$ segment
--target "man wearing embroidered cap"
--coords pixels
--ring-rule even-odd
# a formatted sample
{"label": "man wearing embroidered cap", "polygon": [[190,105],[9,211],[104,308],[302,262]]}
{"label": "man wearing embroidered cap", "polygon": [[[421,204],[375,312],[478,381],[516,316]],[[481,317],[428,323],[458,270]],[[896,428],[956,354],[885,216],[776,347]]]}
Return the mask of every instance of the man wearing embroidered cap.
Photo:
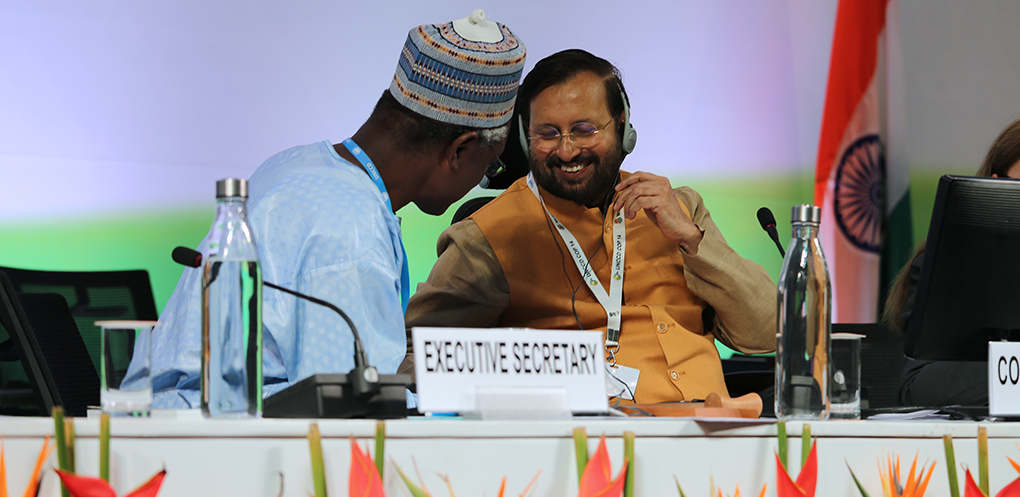
{"label": "man wearing embroidered cap", "polygon": [[[265,280],[329,302],[343,308],[359,328],[370,362],[384,375],[395,372],[406,350],[403,319],[409,292],[408,269],[396,211],[412,202],[424,212],[438,216],[479,182],[503,149],[525,59],[525,46],[506,26],[486,20],[480,10],[469,18],[440,25],[423,25],[410,30],[389,89],[380,97],[371,116],[351,137],[336,145],[327,141],[288,149],[266,160],[250,177],[248,211]],[[353,365],[351,332],[338,315],[329,310],[267,288],[263,300],[264,348],[263,352],[264,396],[315,373],[347,373]],[[154,408],[199,407],[200,343],[200,270],[187,268],[161,316],[163,331],[153,347]],[[198,248],[205,253],[209,236]]]}
{"label": "man wearing embroidered cap", "polygon": [[630,122],[629,104],[618,70],[609,62],[582,50],[565,50],[539,61],[522,83],[513,126],[520,130],[521,143],[513,143],[528,159],[531,172],[466,220],[449,227],[439,238],[439,259],[427,280],[419,286],[406,315],[407,326],[520,327],[543,329],[599,329],[604,332],[610,396],[643,403],[703,399],[710,393],[727,394],[715,339],[746,353],[768,352],[775,349],[776,287],[762,267],[737,255],[728,245],[711,218],[699,194],[687,187],[673,189],[667,179],[644,172],[628,173],[620,170],[625,157],[636,148],[636,132]]}

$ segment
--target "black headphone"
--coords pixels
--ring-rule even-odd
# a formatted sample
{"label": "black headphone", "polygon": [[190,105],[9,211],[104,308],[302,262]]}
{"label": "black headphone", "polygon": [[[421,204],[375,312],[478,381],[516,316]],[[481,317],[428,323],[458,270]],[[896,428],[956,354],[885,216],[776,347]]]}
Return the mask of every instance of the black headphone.
{"label": "black headphone", "polygon": [[[630,114],[629,107],[626,95],[622,88],[620,88],[620,94],[623,104],[624,118],[621,149],[624,156],[630,154],[636,146],[637,138],[637,132],[630,122]],[[530,148],[528,142],[526,129],[523,123],[523,115],[519,115],[518,119],[520,144],[526,158],[530,158]]]}

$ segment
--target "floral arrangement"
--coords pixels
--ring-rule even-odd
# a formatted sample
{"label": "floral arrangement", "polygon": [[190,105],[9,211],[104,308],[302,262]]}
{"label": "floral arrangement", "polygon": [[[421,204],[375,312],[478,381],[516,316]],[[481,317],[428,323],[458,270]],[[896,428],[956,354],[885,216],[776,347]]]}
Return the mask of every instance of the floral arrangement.
{"label": "floral arrangement", "polygon": [[[74,448],[75,438],[73,421],[64,417],[63,407],[54,407],[53,414],[59,467],[56,471],[61,481],[61,489],[63,497],[117,497],[109,482],[109,446],[110,438],[108,413],[102,413],[100,420],[100,474],[98,478],[76,475],[74,467]],[[165,468],[134,490],[123,497],[156,497],[167,473]]]}
{"label": "floral arrangement", "polygon": [[598,447],[594,455],[589,459],[587,436],[584,428],[578,428],[574,430],[575,447],[579,479],[579,488],[578,497],[617,497],[624,496],[629,497],[633,496],[633,486],[634,432],[624,432],[625,453],[623,464],[616,478],[611,479],[611,463],[605,443],[605,435],[601,436]]}
{"label": "floral arrangement", "polygon": [[[354,438],[350,438],[352,455],[348,481],[348,495],[352,497],[386,497],[381,478],[384,472],[385,434],[385,422],[379,421],[376,426],[375,442],[376,454],[374,461],[367,448],[363,451]],[[321,434],[316,423],[312,423],[308,436],[310,446],[315,497],[328,497],[321,443]],[[395,468],[413,497],[432,497],[418,474],[419,484],[416,484],[393,462]],[[439,474],[446,484],[450,497],[456,497],[449,477]],[[540,473],[538,473],[525,488],[520,497],[528,496]],[[506,478],[504,475],[496,497],[504,497],[506,489]]]}
{"label": "floral arrangement", "polygon": [[[36,463],[28,484],[23,495],[25,497],[34,497],[37,493],[44,462],[52,452],[53,448],[50,444],[50,437],[47,436],[37,458]],[[5,448],[0,444],[0,497],[5,497],[9,496],[6,473]]]}
{"label": "floral arrangement", "polygon": [[[67,497],[118,497],[109,483],[109,416],[104,414],[100,421],[100,468],[98,477],[79,475],[74,471],[75,438],[73,421],[64,418],[62,409],[56,408],[53,413],[54,425],[54,443],[47,437],[37,457],[35,467],[24,495],[31,496],[38,492],[45,461],[55,449],[60,466],[56,471],[61,483],[61,493]],[[625,431],[622,465],[614,475],[605,435],[600,437],[595,451],[589,455],[589,440],[583,428],[577,428],[573,433],[578,479],[578,497],[632,497],[634,493],[634,433]],[[777,424],[775,496],[780,497],[815,497],[818,477],[818,446],[811,436],[811,425],[803,424],[800,468],[787,462],[786,424],[780,420]],[[954,497],[1020,497],[1020,476],[993,493],[989,487],[987,429],[978,426],[978,465],[976,471],[963,465],[964,478],[958,478],[952,438],[948,435],[943,436],[950,495]],[[363,497],[384,497],[386,493],[383,483],[386,430],[385,423],[379,422],[376,428],[374,458],[367,445],[363,447],[354,439],[350,439],[351,461],[348,479],[348,495]],[[879,458],[877,466],[882,497],[924,497],[939,461],[920,462],[916,454],[907,469],[896,453]],[[308,435],[311,454],[313,480],[316,497],[327,497],[326,482],[318,424],[312,423]],[[412,497],[432,497],[414,463],[415,483],[394,461],[393,466]],[[156,497],[167,474],[163,469],[123,497]],[[6,449],[0,439],[0,497],[8,496]],[[870,497],[853,469],[847,463],[849,473],[862,497]],[[534,493],[539,471],[519,495],[525,497]],[[724,493],[710,478],[709,497],[724,497]],[[440,474],[450,497],[456,497],[453,484],[447,476]],[[495,495],[503,497],[507,494],[507,479],[504,475]],[[1020,473],[1020,463],[1007,456],[1013,469]],[[679,497],[686,497],[678,479],[674,476]],[[742,493],[738,484],[733,493],[725,496],[739,497]],[[763,485],[757,496],[765,497],[768,485]]]}
{"label": "floral arrangement", "polygon": [[[109,413],[102,413],[100,420],[100,474],[98,478],[76,475],[74,465],[74,450],[75,438],[73,421],[64,417],[63,407],[54,407],[53,412],[57,453],[59,467],[56,471],[61,481],[61,489],[63,497],[117,497],[109,482]],[[158,493],[166,474],[165,468],[134,490],[123,497],[155,497]],[[46,459],[40,456],[40,461]]]}
{"label": "floral arrangement", "polygon": [[[978,426],[978,440],[979,474],[980,484],[975,483],[969,469],[965,469],[966,478],[964,492],[964,497],[989,497],[988,451],[987,442],[987,429],[983,426]],[[952,497],[959,497],[959,489],[957,485],[957,476],[955,468],[955,456],[951,436],[945,434],[943,437],[949,474],[950,492]],[[1000,490],[994,497],[1020,497],[1020,478],[1017,478]],[[1007,457],[1014,469],[1020,473],[1020,465],[1011,458]]]}
{"label": "floral arrangement", "polygon": [[[890,455],[887,459],[885,469],[879,460],[879,469],[880,479],[882,483],[884,497],[923,497],[929,481],[933,473],[936,462],[933,462],[931,466],[923,465],[919,473],[916,472],[917,456],[915,456],[906,480],[900,478],[900,461],[898,456],[894,457]],[[851,475],[863,497],[870,497],[851,469]]]}

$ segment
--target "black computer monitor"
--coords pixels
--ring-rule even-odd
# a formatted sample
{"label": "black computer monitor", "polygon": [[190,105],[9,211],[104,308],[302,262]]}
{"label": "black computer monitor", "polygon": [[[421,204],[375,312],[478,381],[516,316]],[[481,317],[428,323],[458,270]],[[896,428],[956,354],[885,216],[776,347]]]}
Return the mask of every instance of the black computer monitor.
{"label": "black computer monitor", "polygon": [[907,329],[904,353],[916,359],[933,360],[982,361],[988,358],[988,342],[992,340],[1020,341],[1020,180],[953,176],[942,176],[939,182],[912,314]]}

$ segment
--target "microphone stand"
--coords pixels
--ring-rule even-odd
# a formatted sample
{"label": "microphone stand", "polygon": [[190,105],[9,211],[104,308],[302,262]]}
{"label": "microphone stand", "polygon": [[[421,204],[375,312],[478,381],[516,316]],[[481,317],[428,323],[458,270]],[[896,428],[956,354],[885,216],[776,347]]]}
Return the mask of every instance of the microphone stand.
{"label": "microphone stand", "polygon": [[263,280],[264,285],[326,307],[336,312],[346,321],[354,336],[354,367],[348,374],[348,379],[351,381],[355,396],[362,397],[376,394],[380,391],[379,380],[379,374],[374,366],[369,366],[367,356],[362,341],[355,325],[348,315],[333,304],[317,298],[304,295],[292,290],[279,286],[267,281]]}
{"label": "microphone stand", "polygon": [[[340,315],[348,325],[354,337],[354,367],[348,374],[332,374],[318,373],[297,382],[265,399],[262,417],[295,418],[404,418],[407,414],[405,390],[412,385],[410,375],[380,375],[375,367],[369,365],[365,348],[355,325],[346,313],[333,304],[263,280],[263,284],[269,287],[328,308]],[[201,266],[202,254],[187,247],[176,247],[172,255],[174,261],[186,266],[197,268]],[[211,272],[211,280],[215,280],[219,269],[215,264]]]}

